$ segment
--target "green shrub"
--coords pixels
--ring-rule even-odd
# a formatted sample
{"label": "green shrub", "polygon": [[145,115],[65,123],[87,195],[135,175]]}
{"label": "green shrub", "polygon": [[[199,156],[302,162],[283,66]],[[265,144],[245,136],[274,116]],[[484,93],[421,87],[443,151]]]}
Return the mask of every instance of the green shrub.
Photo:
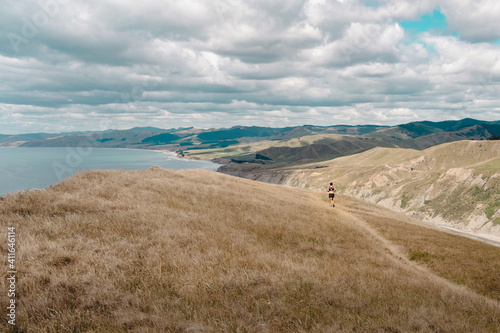
{"label": "green shrub", "polygon": [[410,197],[405,195],[403,195],[401,201],[401,208],[406,208],[410,199]]}
{"label": "green shrub", "polygon": [[499,202],[493,202],[495,203],[490,203],[486,209],[485,208],[485,213],[488,219],[491,219],[495,213],[496,213],[499,206]]}
{"label": "green shrub", "polygon": [[419,251],[415,251],[410,254],[409,259],[412,261],[417,261],[426,263],[430,261],[432,261],[431,260],[433,256],[429,253],[424,251],[424,252]]}

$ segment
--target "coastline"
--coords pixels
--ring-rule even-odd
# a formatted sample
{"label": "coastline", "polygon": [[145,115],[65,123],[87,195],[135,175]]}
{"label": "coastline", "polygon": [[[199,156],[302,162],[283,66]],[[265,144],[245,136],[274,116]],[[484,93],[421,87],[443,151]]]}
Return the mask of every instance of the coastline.
{"label": "coastline", "polygon": [[[203,169],[215,171],[219,168],[219,164],[208,160],[196,160],[179,157],[175,152],[166,149],[160,150],[123,147],[110,148],[106,147],[92,147],[96,154],[91,156],[90,151],[81,151],[74,147],[4,147],[12,149],[3,149],[2,157],[4,161],[0,166],[2,181],[0,185],[0,198],[23,191],[43,190],[81,171],[99,169],[145,170],[154,165],[167,169]],[[148,156],[147,152],[153,153]]]}
{"label": "coastline", "polygon": [[222,162],[222,159],[218,158],[204,159],[197,157],[193,157],[189,155],[186,155],[182,153],[178,153],[178,150],[171,150],[163,148],[156,151],[168,152],[169,153],[175,154],[176,157],[180,159],[190,160],[197,161],[203,161],[210,162],[221,165],[221,166],[227,164],[226,162]]}

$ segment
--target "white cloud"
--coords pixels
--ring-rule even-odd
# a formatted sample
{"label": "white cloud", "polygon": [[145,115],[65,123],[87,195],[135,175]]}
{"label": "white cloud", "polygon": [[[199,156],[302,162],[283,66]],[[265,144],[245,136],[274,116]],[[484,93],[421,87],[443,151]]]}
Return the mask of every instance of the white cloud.
{"label": "white cloud", "polygon": [[500,2],[493,0],[442,0],[440,6],[444,15],[445,15],[450,26],[450,30],[459,34],[465,40],[474,42],[493,41],[500,39],[500,25],[499,21],[500,13]]}
{"label": "white cloud", "polygon": [[[199,0],[159,2],[153,1],[75,1],[65,5],[61,0],[23,1],[6,0],[1,6],[0,47],[0,108],[2,122],[0,132],[31,129],[57,131],[57,128],[89,129],[107,118],[116,129],[138,125],[174,126],[225,127],[237,124],[259,125],[274,124],[323,124],[340,122],[348,124],[377,122],[387,124],[423,119],[439,120],[459,115],[498,120],[498,101],[500,81],[500,45],[486,42],[498,39],[498,5],[492,1],[439,1],[379,0],[379,6],[366,6],[359,0],[340,1],[304,0],[283,1]],[[439,7],[446,17],[451,32],[460,33],[459,37],[425,33],[408,42],[399,21],[417,19]],[[25,39],[15,51],[7,36],[11,32]],[[44,13],[48,20],[37,27],[34,20]],[[47,9],[40,5],[49,2],[59,6]]]}

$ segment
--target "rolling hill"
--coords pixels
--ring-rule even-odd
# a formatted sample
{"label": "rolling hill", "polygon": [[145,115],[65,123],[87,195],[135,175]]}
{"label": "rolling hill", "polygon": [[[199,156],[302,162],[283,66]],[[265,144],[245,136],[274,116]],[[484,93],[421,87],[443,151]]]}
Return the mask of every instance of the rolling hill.
{"label": "rolling hill", "polygon": [[[217,173],[197,170],[175,171],[152,168],[148,171],[98,171],[79,174],[45,190],[20,192],[0,199],[0,237],[6,240],[7,226],[15,226],[18,240],[16,331],[37,332],[115,332],[138,331],[191,332],[405,332],[497,332],[500,328],[500,288],[497,280],[500,267],[500,248],[440,231],[408,218],[372,205],[340,197],[337,208],[330,208],[324,193],[251,181]],[[0,295],[0,307],[6,310],[9,300],[6,292]],[[2,331],[12,331],[4,319],[0,324]],[[2,253],[6,258],[7,242],[0,244]],[[1,272],[7,272],[6,260],[1,260]],[[5,291],[7,281],[4,277],[0,282]]]}
{"label": "rolling hill", "polygon": [[342,193],[401,212],[431,223],[450,226],[468,231],[500,236],[500,141],[471,141],[467,140],[443,144],[423,150],[387,148],[375,148],[365,152],[328,161],[297,166],[256,168],[249,165],[241,166],[228,165],[220,168],[222,172],[256,180],[302,187],[324,190],[326,184],[333,180]]}
{"label": "rolling hill", "polygon": [[[465,140],[485,140],[500,134],[500,121],[490,122],[471,119],[464,119],[457,121],[433,122],[426,121],[410,123],[391,127],[375,126],[332,126],[328,127],[308,126],[280,129],[279,133],[272,135],[261,128],[255,129],[251,137],[243,137],[231,136],[231,141],[220,141],[209,146],[201,144],[196,146],[190,145],[183,145],[179,150],[184,157],[207,159],[216,159],[224,163],[284,164],[308,163],[314,161],[321,161],[359,153],[376,147],[424,149],[443,143]],[[217,133],[224,131],[212,132]]]}
{"label": "rolling hill", "polygon": [[285,164],[307,163],[326,160],[362,152],[377,147],[425,149],[438,144],[468,139],[488,139],[500,134],[500,121],[492,122],[470,119],[464,119],[457,121],[433,122],[426,121],[409,123],[391,127],[370,125],[350,126],[343,125],[327,126],[315,126],[309,125],[279,128],[248,126],[236,126],[229,128],[200,130],[192,128],[162,129],[151,127],[138,127],[127,130],[110,130],[95,132],[48,134],[44,133],[21,135],[0,135],[0,146],[43,147],[68,147],[86,146],[112,148],[128,148],[161,149],[175,151],[181,156],[202,159],[215,159],[219,162],[226,163]]}

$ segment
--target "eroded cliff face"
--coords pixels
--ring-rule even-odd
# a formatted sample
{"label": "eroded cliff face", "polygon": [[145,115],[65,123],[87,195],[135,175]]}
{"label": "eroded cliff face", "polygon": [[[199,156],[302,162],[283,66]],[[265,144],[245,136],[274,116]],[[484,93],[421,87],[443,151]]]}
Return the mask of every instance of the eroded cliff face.
{"label": "eroded cliff face", "polygon": [[383,173],[375,175],[365,182],[361,181],[350,182],[343,192],[348,195],[381,205],[392,210],[404,213],[429,223],[448,226],[468,231],[500,236],[500,215],[498,211],[498,200],[496,196],[500,191],[499,175],[486,176],[482,174],[478,174],[476,170],[468,168],[454,168],[441,172],[430,172],[426,174],[410,174],[406,177],[393,182],[389,181],[389,177]]}
{"label": "eroded cliff face", "polygon": [[[433,224],[451,227],[469,232],[500,236],[500,143],[473,141],[448,144],[421,152],[404,152],[409,158],[401,159],[397,150],[380,148],[359,155],[306,166],[266,170],[246,168],[239,166],[227,166],[221,171],[241,177],[271,183],[326,191],[327,184],[332,180],[337,187],[340,194],[358,198],[411,216]],[[391,154],[393,154],[398,163],[391,162]]]}

